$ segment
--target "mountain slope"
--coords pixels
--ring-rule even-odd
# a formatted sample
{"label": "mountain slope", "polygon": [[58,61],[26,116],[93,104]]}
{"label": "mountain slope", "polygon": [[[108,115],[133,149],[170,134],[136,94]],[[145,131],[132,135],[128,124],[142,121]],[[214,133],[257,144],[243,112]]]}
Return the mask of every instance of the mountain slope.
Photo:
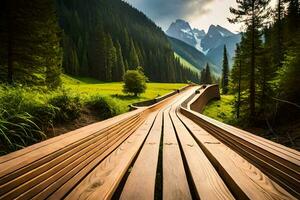
{"label": "mountain slope", "polygon": [[176,58],[179,58],[180,62],[183,66],[188,68],[195,72],[199,73],[201,71],[185,59],[180,56],[180,55],[175,52],[174,54]]}
{"label": "mountain slope", "polygon": [[223,54],[224,44],[227,48],[229,63],[231,67],[233,63],[232,59],[235,54],[236,44],[241,41],[241,34],[236,34],[231,32],[225,28],[218,25],[217,26],[213,25],[210,26],[208,31],[206,34],[202,29],[202,31],[191,27],[188,22],[181,20],[175,20],[177,21],[172,23],[166,33],[169,36],[180,40],[202,52],[206,56],[206,60],[209,60],[219,68],[218,72],[222,66]]}
{"label": "mountain slope", "polygon": [[208,63],[211,65],[211,69],[217,74],[221,73],[220,68],[219,68],[213,64],[213,62],[207,58],[204,54],[193,47],[189,45],[184,42],[174,38],[170,37],[168,37],[169,40],[172,46],[172,49],[179,55],[184,59],[196,67],[200,70],[202,70],[206,65]]}
{"label": "mountain slope", "polygon": [[179,61],[175,57],[168,40],[163,31],[141,12],[131,6],[125,2],[120,0],[57,0],[59,11],[60,24],[64,32],[64,58],[63,65],[65,72],[73,75],[90,76],[103,81],[121,81],[125,70],[130,69],[134,69],[139,66],[144,67],[145,74],[149,77],[151,81],[183,82],[187,80],[198,81],[198,75],[187,69],[182,67]]}

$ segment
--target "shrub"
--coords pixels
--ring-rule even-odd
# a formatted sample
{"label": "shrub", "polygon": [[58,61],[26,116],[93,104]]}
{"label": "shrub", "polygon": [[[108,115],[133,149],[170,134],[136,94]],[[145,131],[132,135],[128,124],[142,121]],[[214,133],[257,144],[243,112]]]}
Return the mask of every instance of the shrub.
{"label": "shrub", "polygon": [[113,99],[108,97],[98,96],[100,95],[96,95],[91,97],[90,98],[87,103],[88,108],[94,111],[96,111],[97,115],[102,119],[106,119],[117,115],[123,112],[117,102]]}
{"label": "shrub", "polygon": [[62,90],[62,92],[60,92],[50,99],[48,102],[50,105],[56,108],[56,113],[54,119],[55,122],[64,122],[73,120],[79,117],[80,116],[80,112],[82,108],[82,104],[81,104],[79,96],[74,96],[65,90]]}
{"label": "shrub", "polygon": [[146,83],[147,79],[143,73],[139,70],[129,70],[125,73],[124,78],[123,93],[130,93],[135,95],[133,96],[137,96],[140,94],[145,92],[146,88]]}

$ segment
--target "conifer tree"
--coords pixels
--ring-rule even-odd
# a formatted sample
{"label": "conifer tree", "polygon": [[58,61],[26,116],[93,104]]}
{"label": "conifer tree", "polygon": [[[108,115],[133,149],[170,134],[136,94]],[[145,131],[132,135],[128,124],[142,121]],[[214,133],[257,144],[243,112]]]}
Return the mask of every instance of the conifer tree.
{"label": "conifer tree", "polygon": [[284,21],[283,22],[284,14],[284,4],[283,0],[278,0],[277,3],[276,10],[275,21],[274,28],[275,26],[274,36],[275,38],[273,51],[274,53],[273,59],[274,57],[274,63],[276,67],[281,68],[283,64],[284,58],[284,50],[283,37],[284,35],[283,31]]}
{"label": "conifer tree", "polygon": [[271,0],[236,0],[237,4],[238,4],[238,8],[236,9],[232,7],[230,8],[230,12],[235,15],[232,19],[228,19],[232,23],[244,23],[246,26],[249,33],[248,38],[249,36],[251,46],[250,51],[250,73],[249,88],[250,96],[249,94],[250,116],[250,120],[254,119],[256,112],[255,108],[256,94],[256,76],[255,71],[256,73],[257,48],[261,45],[256,43],[258,38],[260,38],[260,30],[262,27],[264,21],[269,15],[269,11],[270,11],[267,7]]}
{"label": "conifer tree", "polygon": [[229,70],[228,59],[226,45],[224,45],[223,59],[223,63],[222,78],[222,90],[223,94],[227,94],[228,93],[229,77]]}
{"label": "conifer tree", "polygon": [[206,82],[206,73],[205,69],[202,69],[201,72],[201,79],[200,84],[205,84]]}
{"label": "conifer tree", "polygon": [[129,57],[129,67],[130,69],[134,69],[140,65],[139,60],[135,47],[133,40],[131,40],[131,45],[129,46],[131,46]]}
{"label": "conifer tree", "polygon": [[115,48],[111,37],[108,33],[107,35],[107,39],[106,44],[107,44],[106,61],[105,72],[106,78],[105,76],[105,81],[112,81],[112,75],[114,70],[115,70],[117,59],[116,52],[116,48]]}
{"label": "conifer tree", "polygon": [[42,85],[46,84],[50,87],[57,87],[60,82],[61,55],[59,44],[60,40],[58,36],[59,32],[58,23],[56,16],[55,2],[51,0],[38,1],[38,0],[29,1],[15,0],[5,0],[5,4],[7,5],[6,26],[3,31],[7,33],[7,41],[4,43],[7,44],[7,79],[9,83],[13,83],[13,81],[25,83],[31,85]]}
{"label": "conifer tree", "polygon": [[207,63],[205,71],[205,83],[208,84],[212,84],[212,78],[209,64]]}
{"label": "conifer tree", "polygon": [[117,69],[115,77],[116,77],[115,81],[122,81],[125,71],[125,64],[124,64],[122,52],[121,47],[119,42],[117,41],[116,45],[117,57],[117,62],[116,69]]}

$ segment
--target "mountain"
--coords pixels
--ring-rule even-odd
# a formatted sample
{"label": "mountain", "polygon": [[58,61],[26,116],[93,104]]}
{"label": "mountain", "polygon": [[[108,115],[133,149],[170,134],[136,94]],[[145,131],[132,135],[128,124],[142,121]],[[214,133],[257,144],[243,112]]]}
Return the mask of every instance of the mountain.
{"label": "mountain", "polygon": [[166,32],[168,36],[172,37],[182,41],[190,45],[195,47],[202,52],[201,41],[205,36],[206,35],[204,30],[200,30],[195,28],[193,30],[191,27],[188,22],[187,22],[183,20],[179,19],[175,21],[177,22],[173,22],[170,26]]}
{"label": "mountain", "polygon": [[185,42],[186,43],[192,46],[194,46],[198,43],[197,42],[195,38],[194,33],[188,22],[184,21],[185,20],[178,19],[170,25],[169,29],[166,31],[167,35]]}
{"label": "mountain", "polygon": [[177,21],[172,23],[166,33],[169,37],[175,38],[182,41],[191,46],[202,52],[207,58],[206,59],[211,61],[215,65],[221,68],[222,64],[223,56],[223,49],[225,44],[228,51],[229,63],[231,67],[233,63],[233,59],[235,52],[236,44],[241,41],[241,34],[236,34],[231,32],[225,28],[219,25],[215,26],[214,24],[210,26],[206,34],[205,31],[194,28],[193,30],[189,23],[183,20],[175,20]]}
{"label": "mountain", "polygon": [[139,66],[142,66],[146,75],[151,81],[162,82],[186,82],[187,80],[198,81],[198,74],[195,73],[181,65],[179,59],[175,57],[173,51],[165,33],[152,21],[141,12],[122,0],[56,0],[57,2],[60,25],[63,30],[63,67],[65,72],[72,75],[89,76],[104,81],[121,81],[125,70],[135,69]]}
{"label": "mountain", "polygon": [[180,40],[176,39],[177,38],[168,37],[169,40],[172,46],[172,48],[178,55],[191,64],[200,70],[204,69],[205,68],[207,63],[209,63],[213,72],[216,74],[220,74],[221,72],[220,68],[218,67],[205,55],[204,54],[193,47]]}

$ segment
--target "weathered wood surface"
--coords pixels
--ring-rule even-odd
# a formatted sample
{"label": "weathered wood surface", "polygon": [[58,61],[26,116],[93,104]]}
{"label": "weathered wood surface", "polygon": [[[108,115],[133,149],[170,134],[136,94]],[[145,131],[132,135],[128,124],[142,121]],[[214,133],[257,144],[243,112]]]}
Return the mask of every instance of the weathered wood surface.
{"label": "weathered wood surface", "polygon": [[300,160],[299,152],[214,120],[194,111],[201,111],[209,99],[218,97],[217,86],[202,88],[195,85],[152,106],[141,108],[123,115],[85,127],[32,146],[0,158],[0,199],[116,199],[198,199],[294,199],[299,198]]}

